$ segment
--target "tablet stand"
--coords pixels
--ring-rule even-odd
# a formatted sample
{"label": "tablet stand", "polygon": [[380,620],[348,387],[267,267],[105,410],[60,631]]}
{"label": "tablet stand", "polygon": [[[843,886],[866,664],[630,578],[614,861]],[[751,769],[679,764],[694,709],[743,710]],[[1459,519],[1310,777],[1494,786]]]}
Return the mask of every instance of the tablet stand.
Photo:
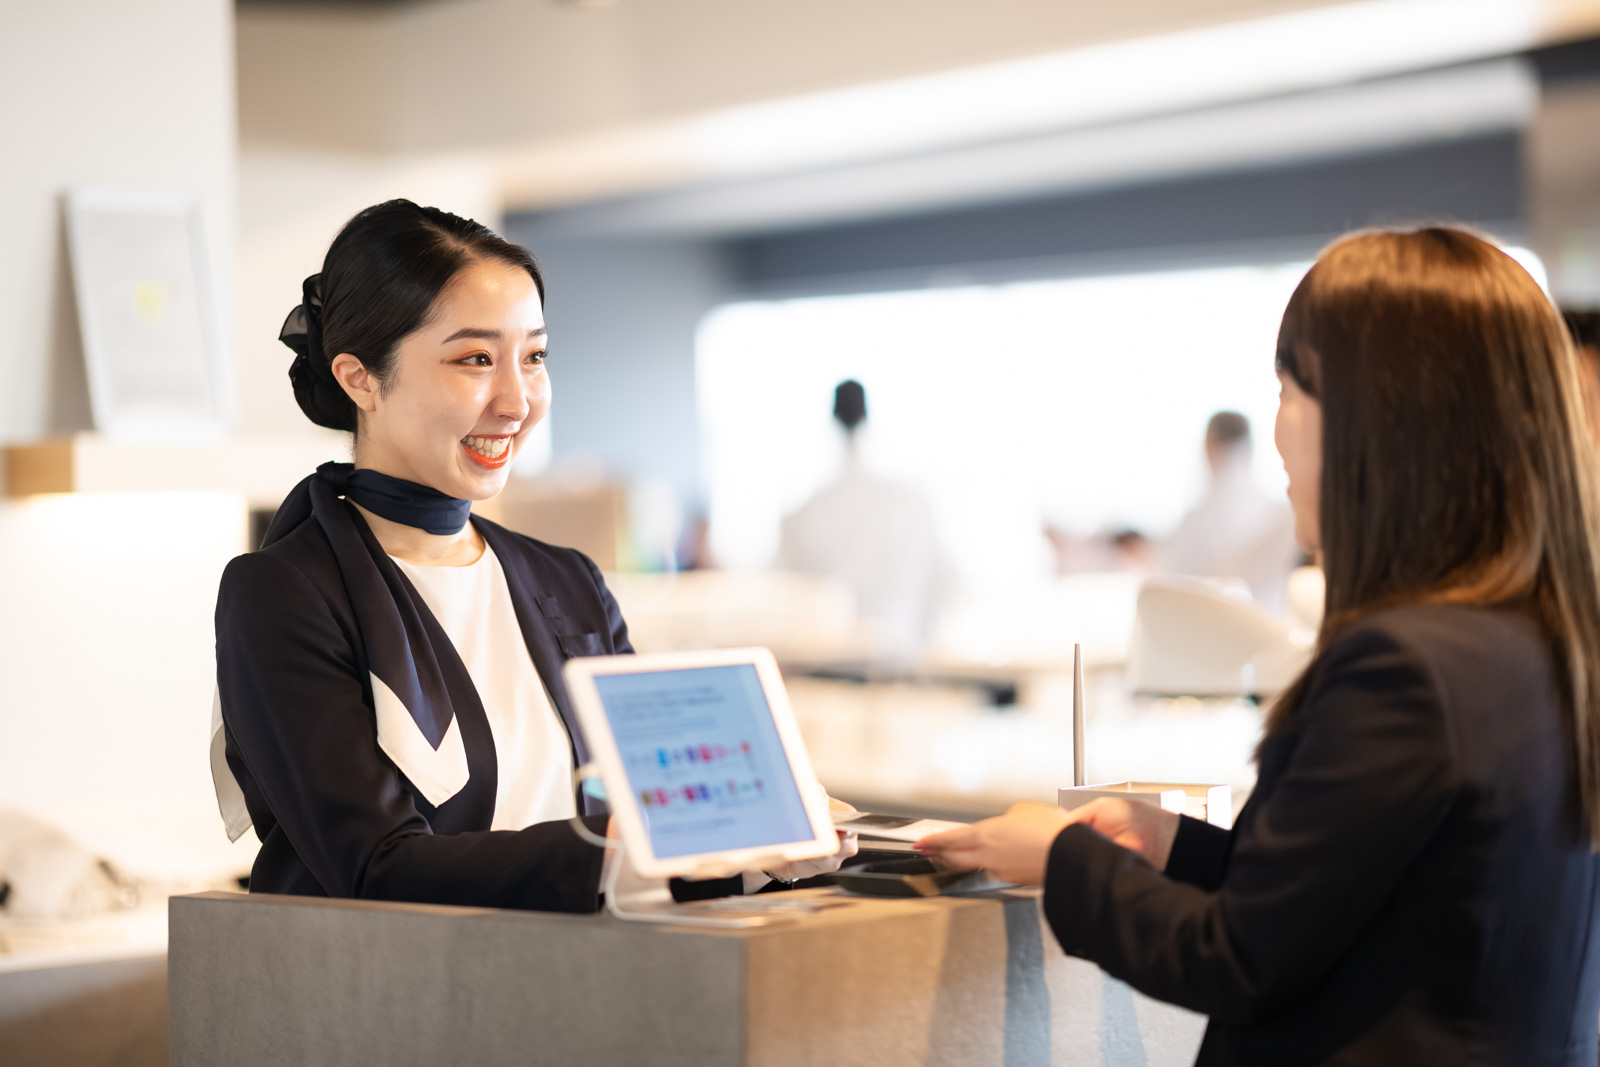
{"label": "tablet stand", "polygon": [[[717,900],[680,903],[673,899],[669,888],[653,880],[641,887],[625,892],[620,889],[620,873],[626,860],[619,840],[596,835],[575,815],[568,821],[579,837],[603,849],[616,849],[607,870],[602,888],[608,914],[623,921],[733,928],[746,928],[770,924],[815,910],[817,905],[808,898],[779,894],[722,898]],[[598,768],[590,762],[574,769],[574,780],[580,789],[602,801],[606,800],[603,784],[597,781]]]}
{"label": "tablet stand", "polygon": [[625,857],[619,850],[610,863],[603,888],[608,914],[623,921],[729,928],[749,928],[786,920],[815,909],[816,904],[806,897],[792,897],[787,894],[769,894],[758,897],[732,897],[715,900],[680,903],[673,899],[669,888],[653,881],[646,886],[626,893],[619,892],[619,877]]}

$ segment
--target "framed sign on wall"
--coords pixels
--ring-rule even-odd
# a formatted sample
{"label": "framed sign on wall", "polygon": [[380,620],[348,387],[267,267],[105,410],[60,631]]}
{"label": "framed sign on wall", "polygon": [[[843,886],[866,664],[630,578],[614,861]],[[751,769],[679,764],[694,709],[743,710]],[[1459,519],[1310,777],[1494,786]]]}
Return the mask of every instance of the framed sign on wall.
{"label": "framed sign on wall", "polygon": [[215,441],[226,435],[233,421],[231,372],[223,346],[198,199],[185,191],[76,188],[66,195],[67,231],[95,428],[113,439],[151,441]]}

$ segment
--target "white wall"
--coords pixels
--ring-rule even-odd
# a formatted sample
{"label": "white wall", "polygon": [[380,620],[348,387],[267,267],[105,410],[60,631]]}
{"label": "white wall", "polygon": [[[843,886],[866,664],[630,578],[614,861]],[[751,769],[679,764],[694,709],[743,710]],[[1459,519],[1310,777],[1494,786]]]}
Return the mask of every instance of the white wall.
{"label": "white wall", "polygon": [[90,493],[46,496],[0,505],[0,726],[0,807],[20,807],[64,826],[95,847],[154,876],[193,872],[196,855],[205,869],[229,852],[211,788],[207,752],[214,673],[213,614],[221,569],[246,546],[244,499],[227,493]]}
{"label": "white wall", "polygon": [[393,142],[394,22],[371,11],[296,5],[246,7],[237,17],[236,38],[240,121],[246,140],[260,144],[319,148],[343,153],[384,151]]}
{"label": "white wall", "polygon": [[[64,822],[113,853],[184,823],[217,830],[212,842],[225,843],[210,795],[206,751],[213,666],[211,615],[220,568],[244,546],[244,504],[237,495],[189,494],[95,494],[0,502],[0,805],[22,805]],[[53,0],[49,3],[7,5],[0,41],[0,137],[6,148],[0,175],[0,324],[0,442],[18,442],[87,427],[88,407],[63,243],[58,196],[73,183],[173,187],[195,190],[201,198],[224,311],[225,335],[231,344],[236,150],[231,0]],[[137,828],[105,836],[107,828],[122,822]]]}
{"label": "white wall", "polygon": [[286,375],[292,354],[277,338],[286,314],[300,302],[303,278],[320,270],[327,247],[343,223],[359,209],[397,196],[498,225],[499,202],[488,165],[472,155],[414,160],[279,148],[256,144],[246,145],[240,156],[239,335],[240,428],[244,433],[327,437],[335,450],[346,447],[347,437],[314,428],[296,406]]}
{"label": "white wall", "polygon": [[[5,166],[0,168],[0,203],[7,205],[0,226],[0,323],[5,323],[6,341],[0,348],[0,441],[19,441],[87,426],[88,410],[64,251],[59,196],[68,185],[81,184],[179,187],[199,193],[224,303],[232,291],[235,128],[232,4],[225,0],[133,0],[112,5],[99,0],[54,0],[45,4],[7,4],[0,40],[0,133],[4,136]],[[231,339],[231,306],[224,306],[225,335]]]}

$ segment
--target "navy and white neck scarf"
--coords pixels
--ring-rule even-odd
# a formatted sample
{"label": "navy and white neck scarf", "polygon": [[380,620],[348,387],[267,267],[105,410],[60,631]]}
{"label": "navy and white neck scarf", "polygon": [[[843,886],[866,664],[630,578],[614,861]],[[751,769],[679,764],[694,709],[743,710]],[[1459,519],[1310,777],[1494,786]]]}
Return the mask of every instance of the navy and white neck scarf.
{"label": "navy and white neck scarf", "polygon": [[459,533],[469,520],[471,501],[452,497],[428,486],[392,477],[370,469],[355,469],[351,464],[324,463],[316,473],[335,493],[390,521],[422,529],[431,534],[444,535]]}
{"label": "navy and white neck scarf", "polygon": [[455,499],[431,488],[346,464],[326,462],[288,494],[275,516],[262,547],[272,544],[311,518],[317,522],[330,543],[368,655],[380,746],[436,808],[467,783],[467,761],[456,716],[433,644],[427,636],[423,621],[429,611],[374,536],[341,497],[393,521],[441,534],[460,531],[469,519],[470,501]]}

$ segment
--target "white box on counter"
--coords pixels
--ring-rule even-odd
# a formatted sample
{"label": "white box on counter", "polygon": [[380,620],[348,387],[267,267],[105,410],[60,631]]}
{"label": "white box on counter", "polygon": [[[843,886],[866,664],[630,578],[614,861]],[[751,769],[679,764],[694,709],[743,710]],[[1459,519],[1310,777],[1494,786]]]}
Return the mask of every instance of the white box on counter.
{"label": "white box on counter", "polygon": [[1127,781],[1077,787],[1063,787],[1058,790],[1058,805],[1069,811],[1100,797],[1117,797],[1155,804],[1166,810],[1190,816],[1224,828],[1231,828],[1233,819],[1231,788],[1225,785]]}

